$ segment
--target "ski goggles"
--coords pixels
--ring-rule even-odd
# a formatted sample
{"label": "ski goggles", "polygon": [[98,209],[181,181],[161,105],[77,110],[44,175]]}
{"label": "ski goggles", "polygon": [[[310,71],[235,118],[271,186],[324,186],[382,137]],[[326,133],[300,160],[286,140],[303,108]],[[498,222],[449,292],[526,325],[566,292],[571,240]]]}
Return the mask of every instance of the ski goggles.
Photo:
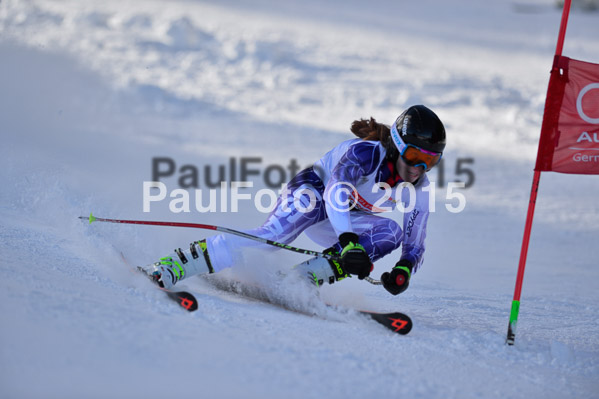
{"label": "ski goggles", "polygon": [[425,150],[415,145],[405,143],[402,139],[394,122],[391,128],[391,136],[394,143],[398,150],[401,157],[408,165],[416,167],[423,166],[425,170],[429,170],[437,164],[441,159],[443,153],[439,153]]}

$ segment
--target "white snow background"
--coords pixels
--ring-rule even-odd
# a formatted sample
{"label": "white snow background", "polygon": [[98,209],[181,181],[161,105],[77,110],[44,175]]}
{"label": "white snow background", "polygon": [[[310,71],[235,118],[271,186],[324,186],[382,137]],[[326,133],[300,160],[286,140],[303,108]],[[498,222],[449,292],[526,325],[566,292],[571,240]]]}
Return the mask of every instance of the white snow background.
{"label": "white snow background", "polygon": [[[598,398],[599,386],[599,239],[598,177],[542,174],[523,292],[515,347],[504,345],[548,79],[562,11],[549,0],[294,1],[4,0],[0,2],[0,253],[0,398],[396,398]],[[430,218],[424,264],[405,293],[393,298],[383,288],[353,279],[321,288],[319,298],[311,291],[272,277],[306,258],[289,252],[246,251],[245,261],[218,276],[188,279],[181,284],[199,297],[199,310],[186,314],[138,275],[131,273],[119,258],[121,250],[134,264],[146,264],[211,233],[200,230],[105,224],[88,225],[76,218],[91,211],[102,217],[199,222],[243,229],[260,225],[266,217],[249,201],[242,201],[239,212],[199,213],[172,213],[168,201],[153,204],[149,213],[142,212],[142,181],[150,181],[152,157],[172,157],[179,168],[188,163],[200,170],[200,188],[204,188],[204,167],[228,166],[229,158],[261,157],[252,167],[264,170],[270,165],[287,166],[292,158],[305,167],[341,141],[352,137],[348,127],[354,119],[372,117],[389,124],[407,106],[422,103],[434,109],[445,123],[448,135],[444,181],[465,180],[455,172],[458,159],[473,158],[473,187],[462,190],[467,202],[464,212],[449,213],[446,185],[437,188],[436,211]],[[599,63],[599,13],[572,10],[563,55]],[[214,279],[260,285],[267,294],[285,305],[316,313],[313,318],[218,290],[209,281]],[[398,336],[346,309],[407,312],[415,323],[409,336]],[[399,256],[396,252],[375,264],[374,278],[390,268]],[[253,194],[264,187],[263,173],[250,179],[256,186],[243,192]],[[170,190],[178,188],[179,173],[164,180]],[[321,250],[302,235],[294,245]],[[324,308],[323,301],[342,306],[337,312]],[[430,180],[440,180],[439,170],[430,172]]]}

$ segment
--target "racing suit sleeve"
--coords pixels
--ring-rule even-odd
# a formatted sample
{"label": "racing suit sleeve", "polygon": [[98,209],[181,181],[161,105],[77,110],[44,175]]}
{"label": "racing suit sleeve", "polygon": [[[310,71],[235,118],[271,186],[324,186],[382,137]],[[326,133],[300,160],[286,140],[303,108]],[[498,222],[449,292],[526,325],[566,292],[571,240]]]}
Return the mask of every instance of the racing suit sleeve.
{"label": "racing suit sleeve", "polygon": [[[411,262],[414,272],[421,266],[425,249],[426,228],[429,215],[429,191],[422,191],[422,187],[429,184],[428,179],[415,187],[415,205],[412,211],[404,213],[403,220],[403,236],[401,260],[407,260]],[[402,202],[405,204],[410,202],[404,196],[410,190],[404,189],[402,193]]]}

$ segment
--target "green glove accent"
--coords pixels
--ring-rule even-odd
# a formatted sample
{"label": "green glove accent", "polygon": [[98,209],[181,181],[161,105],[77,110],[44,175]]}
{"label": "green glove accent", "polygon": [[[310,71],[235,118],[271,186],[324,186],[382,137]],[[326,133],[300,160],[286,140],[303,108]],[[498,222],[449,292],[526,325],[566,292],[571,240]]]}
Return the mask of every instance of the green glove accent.
{"label": "green glove accent", "polygon": [[343,249],[340,255],[342,258],[348,251],[352,250],[356,250],[354,249],[360,250],[364,252],[366,252],[363,246],[360,244],[359,243],[355,244],[353,242],[349,242]]}
{"label": "green glove accent", "polygon": [[362,245],[358,241],[358,236],[354,233],[349,232],[339,235],[339,244],[343,247],[340,255],[341,259],[341,265],[344,271],[350,274],[357,275],[360,280],[361,280],[368,276],[373,269],[372,263],[367,253]]}

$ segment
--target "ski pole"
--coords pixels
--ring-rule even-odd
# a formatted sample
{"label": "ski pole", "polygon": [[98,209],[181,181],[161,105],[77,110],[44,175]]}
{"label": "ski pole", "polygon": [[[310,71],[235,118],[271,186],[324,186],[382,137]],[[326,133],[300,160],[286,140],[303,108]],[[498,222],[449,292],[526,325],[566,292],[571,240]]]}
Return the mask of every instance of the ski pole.
{"label": "ski pole", "polygon": [[[114,219],[95,217],[91,212],[89,217],[81,216],[78,219],[88,220],[90,224],[94,222],[102,222],[126,224],[151,225],[156,226],[185,227],[212,230],[239,236],[248,239],[256,241],[293,252],[324,258],[329,260],[338,261],[341,259],[337,256],[316,251],[294,247],[236,230],[224,227],[214,225],[195,223],[173,222],[152,221],[134,220],[128,220]],[[366,276],[365,280],[372,284],[377,285],[383,284],[378,280]]]}

